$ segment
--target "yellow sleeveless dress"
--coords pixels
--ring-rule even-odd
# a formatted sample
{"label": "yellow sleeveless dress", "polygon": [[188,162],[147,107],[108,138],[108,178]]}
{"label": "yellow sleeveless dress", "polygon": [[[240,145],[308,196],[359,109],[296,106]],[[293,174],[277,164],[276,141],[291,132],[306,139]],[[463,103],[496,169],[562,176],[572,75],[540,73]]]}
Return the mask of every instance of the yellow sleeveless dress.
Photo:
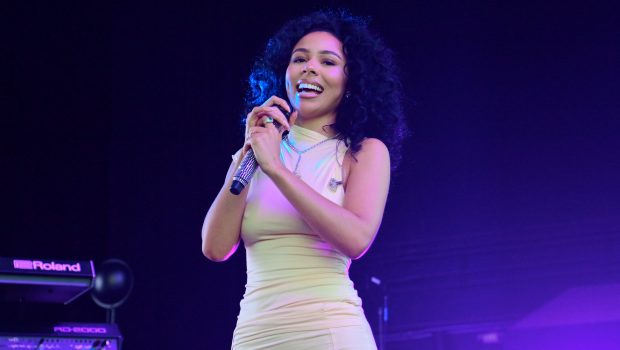
{"label": "yellow sleeveless dress", "polygon": [[[376,349],[372,333],[361,307],[361,301],[348,275],[351,260],[314,233],[275,185],[259,168],[250,182],[241,235],[246,249],[247,277],[246,288],[233,337],[232,350],[283,349],[299,350],[306,349],[353,349],[357,350]],[[347,149],[344,142],[334,139],[325,142],[303,154],[298,169],[301,179],[332,202],[342,205],[344,197],[343,185],[336,183],[342,180],[342,162]],[[293,126],[288,136],[291,144],[298,150],[302,151],[327,139],[324,135],[298,126]],[[281,143],[281,160],[288,169],[294,170],[299,156],[285,141]]]}

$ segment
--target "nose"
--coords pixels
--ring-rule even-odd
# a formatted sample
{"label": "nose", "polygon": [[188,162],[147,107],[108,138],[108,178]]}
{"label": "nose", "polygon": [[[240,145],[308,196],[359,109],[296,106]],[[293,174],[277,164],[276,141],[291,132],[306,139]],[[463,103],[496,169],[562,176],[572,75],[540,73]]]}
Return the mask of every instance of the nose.
{"label": "nose", "polygon": [[314,67],[309,63],[311,62],[307,62],[305,66],[302,68],[302,72],[304,73],[308,73],[310,72],[314,74],[316,74],[316,71]]}

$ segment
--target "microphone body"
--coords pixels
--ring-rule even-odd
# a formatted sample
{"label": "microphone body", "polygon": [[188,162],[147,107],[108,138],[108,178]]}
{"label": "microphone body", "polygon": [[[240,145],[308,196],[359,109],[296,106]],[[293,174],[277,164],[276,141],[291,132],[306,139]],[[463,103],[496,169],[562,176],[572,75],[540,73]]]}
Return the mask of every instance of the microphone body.
{"label": "microphone body", "polygon": [[[247,185],[250,181],[252,177],[258,166],[254,153],[251,148],[245,155],[236,172],[233,177],[233,181],[230,188],[230,192],[235,195],[239,195]],[[290,113],[280,106],[276,104],[274,106],[276,107],[285,115],[287,119],[290,117]],[[273,122],[276,128],[280,128],[281,124],[276,121]],[[282,135],[285,136],[287,132]]]}
{"label": "microphone body", "polygon": [[230,190],[234,195],[239,195],[251,179],[258,166],[254,153],[251,148],[246,154],[243,159],[238,168],[233,178]]}

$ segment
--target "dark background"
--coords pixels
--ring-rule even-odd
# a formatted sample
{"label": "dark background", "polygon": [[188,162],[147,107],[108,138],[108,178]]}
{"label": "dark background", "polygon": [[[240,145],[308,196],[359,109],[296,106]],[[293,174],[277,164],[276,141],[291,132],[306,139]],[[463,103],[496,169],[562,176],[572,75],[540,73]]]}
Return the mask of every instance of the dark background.
{"label": "dark background", "polygon": [[[394,177],[383,224],[373,248],[352,266],[350,273],[364,299],[366,312],[376,331],[376,308],[385,293],[390,299],[388,339],[396,348],[425,337],[425,329],[440,329],[444,334],[464,325],[503,330],[569,287],[620,283],[620,140],[620,35],[618,11],[608,2],[431,2],[393,3],[381,1],[231,4],[202,2],[173,3],[125,2],[15,2],[3,3],[2,106],[2,234],[0,256],[103,261],[112,257],[124,259],[135,271],[135,290],[117,314],[127,349],[228,348],[246,280],[243,248],[226,263],[212,263],[201,255],[200,231],[203,218],[223,181],[231,156],[242,143],[239,121],[245,77],[269,36],[286,20],[326,5],[348,6],[355,14],[372,16],[373,27],[396,52],[405,89],[407,117],[413,134],[406,144],[404,161]],[[106,315],[86,296],[68,306],[2,304],[1,324],[39,319],[103,322]],[[371,286],[371,275],[383,279],[383,289]]]}

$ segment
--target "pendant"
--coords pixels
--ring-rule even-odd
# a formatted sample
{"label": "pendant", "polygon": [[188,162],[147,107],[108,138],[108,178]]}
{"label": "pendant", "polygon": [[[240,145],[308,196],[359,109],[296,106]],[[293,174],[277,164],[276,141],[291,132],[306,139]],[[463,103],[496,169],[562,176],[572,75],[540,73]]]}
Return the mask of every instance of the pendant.
{"label": "pendant", "polygon": [[332,192],[334,192],[338,189],[336,188],[344,182],[340,181],[339,181],[334,178],[331,178],[328,184],[329,188]]}

